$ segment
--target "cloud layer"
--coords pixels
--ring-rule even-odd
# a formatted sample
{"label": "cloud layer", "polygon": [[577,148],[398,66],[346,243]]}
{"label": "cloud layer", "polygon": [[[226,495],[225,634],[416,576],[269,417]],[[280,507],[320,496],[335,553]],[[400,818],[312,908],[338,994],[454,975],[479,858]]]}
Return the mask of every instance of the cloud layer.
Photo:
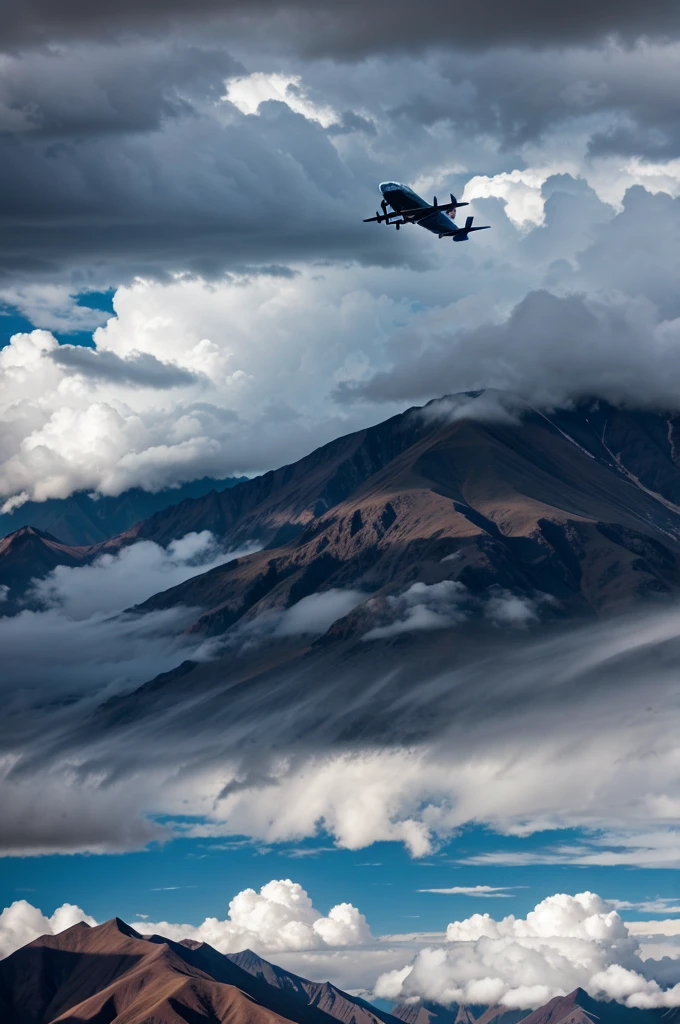
{"label": "cloud layer", "polygon": [[375,984],[375,995],[394,1000],[417,997],[443,1003],[501,1004],[510,1008],[533,1008],[580,986],[596,997],[618,1000],[631,1007],[675,1007],[680,1005],[680,983],[668,988],[668,966],[677,974],[677,965],[641,961],[637,940],[633,938],[617,912],[597,895],[586,891],[575,895],[557,894],[542,901],[523,920],[510,916],[496,922],[489,914],[476,914],[466,920],[453,922],[447,927],[447,946],[422,950],[408,967],[382,975]]}
{"label": "cloud layer", "polygon": [[[269,881],[258,891],[246,888],[230,900],[227,919],[208,918],[198,926],[165,922],[151,923],[146,920],[135,922],[135,928],[143,934],[158,934],[177,941],[187,938],[207,942],[223,953],[234,952],[249,948],[262,953],[310,950],[363,945],[373,940],[364,916],[350,902],[333,906],[325,916],[314,907],[308,894],[300,884],[287,879]],[[43,934],[56,934],[81,920],[95,926],[96,921],[75,905],[64,904],[49,918],[25,900],[19,900],[0,914],[0,958]]]}
{"label": "cloud layer", "polygon": [[[208,917],[199,925],[136,921],[133,926],[143,934],[207,942],[225,954],[249,948],[284,966],[322,981],[329,977],[347,988],[372,987],[376,997],[394,1000],[421,998],[444,1003],[496,1004],[527,1009],[580,986],[596,997],[617,1000],[631,1007],[676,1007],[680,1002],[680,984],[673,985],[678,961],[642,959],[639,944],[612,904],[589,892],[548,896],[523,919],[510,916],[498,921],[485,914],[448,924],[445,946],[421,948],[407,967],[382,970],[405,955],[404,945],[375,940],[363,914],[349,903],[339,903],[323,916],[299,883],[283,879],[269,881],[258,891],[246,888],[231,899],[226,919]],[[82,920],[94,927],[95,920],[78,907],[66,903],[49,917],[23,899],[0,913],[0,958],[43,934],[54,934]]]}

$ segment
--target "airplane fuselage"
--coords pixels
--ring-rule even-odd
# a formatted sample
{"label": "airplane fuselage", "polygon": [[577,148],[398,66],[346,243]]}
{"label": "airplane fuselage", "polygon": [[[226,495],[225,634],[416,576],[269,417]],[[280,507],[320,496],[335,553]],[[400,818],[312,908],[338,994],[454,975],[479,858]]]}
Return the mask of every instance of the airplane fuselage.
{"label": "airplane fuselage", "polygon": [[[389,206],[397,213],[418,208],[423,209],[428,209],[431,205],[415,193],[409,186],[394,182],[384,182],[379,185],[380,190]],[[444,212],[438,211],[429,216],[422,218],[416,215],[406,216],[405,219],[416,222],[421,226],[438,235],[450,232],[457,229],[457,226],[451,217]]]}

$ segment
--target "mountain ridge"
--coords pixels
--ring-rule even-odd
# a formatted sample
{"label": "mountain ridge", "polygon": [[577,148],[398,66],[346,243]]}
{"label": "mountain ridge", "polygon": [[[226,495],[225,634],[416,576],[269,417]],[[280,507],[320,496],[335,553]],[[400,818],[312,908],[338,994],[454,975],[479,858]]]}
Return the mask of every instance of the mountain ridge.
{"label": "mountain ridge", "polygon": [[328,982],[312,982],[267,961],[251,950],[222,954],[205,942],[186,940],[177,942],[160,935],[143,935],[118,917],[94,927],[82,921],[56,935],[42,935],[0,961],[0,1019],[9,1024],[335,1024],[398,1024],[480,1024],[491,1020],[531,1024],[675,1024],[679,1011],[630,1009],[619,1003],[596,1001],[581,989],[552,999],[540,1008],[515,1011],[502,1007],[443,1005],[428,1002],[395,1007],[394,1013],[384,1012],[360,997],[350,995]]}
{"label": "mountain ridge", "polygon": [[[63,550],[64,564],[84,564],[101,552],[115,552],[144,538],[163,545],[193,530],[209,529],[229,548],[258,540],[262,550],[229,562],[156,595],[137,608],[142,611],[185,605],[202,609],[193,630],[214,636],[264,613],[285,610],[305,597],[331,589],[354,589],[377,601],[377,623],[388,599],[415,584],[459,583],[480,605],[508,592],[532,603],[543,618],[591,616],[622,609],[638,601],[663,599],[680,593],[680,417],[620,409],[596,402],[546,413],[524,404],[519,410],[503,395],[510,409],[475,406],[481,392],[435,401],[324,445],[301,460],[223,491],[184,500],[98,545]],[[19,590],[30,575],[30,559],[24,559],[23,576],[7,558],[0,557],[0,584]],[[48,553],[33,552],[34,575],[49,571],[61,554],[51,538]],[[342,628],[352,633],[351,613]]]}

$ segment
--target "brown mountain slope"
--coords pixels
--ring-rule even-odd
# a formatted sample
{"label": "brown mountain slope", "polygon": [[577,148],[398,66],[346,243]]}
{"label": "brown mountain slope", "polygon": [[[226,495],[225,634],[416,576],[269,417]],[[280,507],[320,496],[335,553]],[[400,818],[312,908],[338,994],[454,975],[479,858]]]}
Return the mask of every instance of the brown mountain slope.
{"label": "brown mountain slope", "polygon": [[[680,483],[673,422],[652,416],[651,424],[614,409],[604,425],[585,411],[548,417],[527,409],[521,421],[481,422],[413,412],[345,440],[342,452],[335,448],[328,472],[358,481],[351,492],[325,511],[313,510],[301,462],[287,470],[297,481],[296,502],[285,507],[293,483],[280,485],[277,526],[280,533],[298,533],[280,545],[275,537],[268,549],[215,569],[151,599],[143,608],[164,608],[180,603],[206,609],[196,628],[217,635],[241,619],[274,608],[284,608],[319,590],[354,587],[383,598],[416,582],[458,581],[476,595],[495,587],[530,596],[539,593],[554,599],[546,608],[562,614],[584,614],[622,608],[641,598],[676,593],[680,587]],[[263,524],[271,531],[272,495],[247,517],[253,530]],[[158,527],[162,537],[170,524],[156,518],[143,525],[148,537]],[[250,492],[253,481],[226,493],[229,501]],[[322,449],[315,454],[315,488],[321,478]],[[244,518],[234,528],[243,540]],[[371,458],[360,457],[368,444]],[[414,420],[421,428],[405,429]]]}
{"label": "brown mountain slope", "polygon": [[476,1024],[488,1020],[522,1021],[526,1024],[676,1024],[679,1011],[629,1009],[616,1002],[596,1001],[579,988],[565,997],[556,997],[535,1011],[509,1011],[501,1007],[416,1004],[397,1006],[393,1016],[328,984],[314,983],[268,963],[249,950],[225,956],[206,944],[187,940],[177,943],[158,936],[143,936],[117,918],[94,928],[81,923],[55,936],[42,936],[0,962],[0,1020],[5,1024],[331,1024],[335,1019],[350,1024],[432,1024]]}
{"label": "brown mountain slope", "polygon": [[394,1015],[407,1024],[474,1024],[478,1016],[484,1011],[485,1007],[476,1005],[466,1006],[455,1003],[448,1006],[444,1006],[427,1001],[417,1003],[397,1005],[394,1009]]}
{"label": "brown mountain slope", "polygon": [[123,922],[115,919],[93,929],[82,923],[56,936],[43,936],[0,962],[0,1019],[8,1024],[150,1024],[244,1024],[330,1024],[330,1017],[317,1008],[306,1005],[256,978],[206,944],[180,944],[158,937],[145,938]]}
{"label": "brown mountain slope", "polygon": [[372,1005],[359,997],[349,995],[328,982],[319,983],[309,981],[266,961],[251,950],[246,950],[236,953],[226,954],[231,961],[266,983],[284,991],[299,1001],[318,1008],[346,1024],[398,1024],[395,1016]]}
{"label": "brown mountain slope", "polygon": [[[195,628],[213,635],[269,609],[282,609],[313,593],[334,588],[358,588],[381,601],[415,583],[461,582],[472,595],[488,595],[491,587],[541,599],[543,615],[583,615],[623,608],[641,599],[676,594],[680,588],[680,418],[620,409],[591,401],[572,410],[543,413],[524,404],[515,417],[474,418],[475,405],[462,417],[449,400],[414,410],[328,444],[296,463],[222,492],[182,501],[96,548],[56,550],[54,538],[20,559],[0,556],[7,568],[0,580],[13,587],[35,575],[45,575],[57,557],[67,565],[145,538],[164,544],[192,530],[210,529],[231,547],[257,540],[264,550],[213,570],[152,598],[144,608],[166,608],[180,603],[205,609]],[[352,635],[351,615],[342,628]]]}
{"label": "brown mountain slope", "polygon": [[644,1010],[626,1007],[614,1001],[595,1000],[580,988],[565,996],[553,998],[534,1011],[509,1009],[502,1006],[480,1007],[448,1007],[435,1003],[427,1002],[396,1006],[393,1013],[407,1024],[448,1024],[456,1010],[468,1012],[470,1024],[486,1024],[502,1022],[506,1024],[570,1024],[671,1024],[678,1019],[678,1011],[655,1009]]}

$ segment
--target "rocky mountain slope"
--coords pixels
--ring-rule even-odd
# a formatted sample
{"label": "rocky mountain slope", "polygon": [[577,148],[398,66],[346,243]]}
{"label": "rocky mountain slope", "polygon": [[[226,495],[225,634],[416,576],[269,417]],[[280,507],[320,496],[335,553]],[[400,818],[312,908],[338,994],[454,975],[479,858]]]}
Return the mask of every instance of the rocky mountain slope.
{"label": "rocky mountain slope", "polygon": [[82,922],[56,936],[42,936],[0,962],[0,1020],[9,1024],[183,1024],[280,1024],[331,1024],[330,1016],[257,979],[206,944],[176,943],[158,936],[144,937],[117,918],[92,929]]}
{"label": "rocky mountain slope", "polygon": [[74,567],[87,564],[93,553],[93,549],[65,544],[50,534],[26,525],[0,540],[0,587],[4,596],[0,609],[0,613],[19,610],[21,606],[19,599],[29,586],[32,579],[45,577],[59,565]]}
{"label": "rocky mountain slope", "polygon": [[[210,530],[230,548],[256,541],[263,550],[198,576],[147,601],[144,610],[184,604],[202,609],[193,629],[215,635],[265,612],[280,611],[317,592],[352,588],[373,599],[378,622],[386,601],[413,585],[454,584],[481,607],[495,595],[512,594],[534,602],[544,618],[592,615],[622,609],[638,601],[667,597],[680,592],[680,417],[618,409],[592,401],[573,409],[545,413],[506,397],[484,393],[434,402],[328,444],[296,463],[226,490],[183,501],[157,513],[100,546],[64,551],[64,559],[84,560],[146,537],[162,545],[193,530]],[[51,537],[49,553],[34,553],[36,574],[54,561],[56,548]],[[12,588],[13,562],[0,579]],[[351,615],[344,628],[352,633]]]}
{"label": "rocky mountain slope", "polygon": [[463,417],[443,401],[408,413],[324,447],[299,463],[205,500],[186,503],[150,519],[125,535],[125,541],[142,536],[166,542],[185,528],[210,528],[234,543],[256,538],[266,546],[262,551],[204,574],[151,599],[144,608],[164,608],[180,603],[205,609],[195,628],[219,635],[236,622],[268,610],[284,608],[317,591],[353,587],[382,600],[412,585],[456,581],[471,595],[488,595],[493,588],[534,599],[539,594],[546,615],[571,616],[618,610],[640,600],[674,594],[680,590],[680,458],[675,441],[680,438],[680,421],[649,413],[632,413],[594,404],[549,416],[524,406],[516,416],[474,418],[474,401]]}
{"label": "rocky mountain slope", "polygon": [[395,1007],[394,1016],[329,984],[312,982],[272,965],[249,950],[225,956],[207,944],[188,940],[176,943],[161,936],[144,936],[117,918],[93,928],[82,922],[57,935],[42,936],[0,961],[0,1019],[8,1024],[269,1024],[333,1024],[334,1020],[350,1024],[430,1024],[490,1024],[491,1020],[529,1024],[676,1024],[679,1011],[629,1009],[615,1002],[596,1001],[579,988],[565,997],[554,998],[538,1009],[509,1011],[502,1007],[460,1006],[443,1007],[429,1003]]}
{"label": "rocky mountain slope", "polygon": [[328,982],[319,983],[307,980],[268,962],[251,950],[245,950],[237,953],[226,954],[231,961],[257,978],[287,993],[300,1002],[316,1007],[345,1024],[397,1024],[397,1018],[390,1013],[379,1009],[358,996],[351,996]]}
{"label": "rocky mountain slope", "polygon": [[212,479],[206,477],[172,489],[166,489],[152,493],[134,487],[117,496],[101,496],[93,499],[87,492],[77,492],[65,499],[49,499],[43,502],[28,501],[11,512],[0,513],[0,537],[30,525],[41,532],[51,534],[67,545],[90,545],[100,543],[158,512],[186,499],[203,497],[211,491],[222,491],[243,481],[246,477],[238,478]]}

